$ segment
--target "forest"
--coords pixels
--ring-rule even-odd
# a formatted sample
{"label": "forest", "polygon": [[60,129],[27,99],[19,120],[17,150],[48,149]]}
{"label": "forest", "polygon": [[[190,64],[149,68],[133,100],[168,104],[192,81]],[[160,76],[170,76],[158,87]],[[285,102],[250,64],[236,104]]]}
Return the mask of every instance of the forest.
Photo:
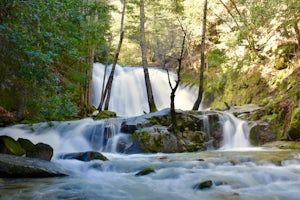
{"label": "forest", "polygon": [[[190,86],[203,86],[203,103],[214,109],[226,109],[226,106],[249,104],[257,104],[265,109],[255,117],[267,121],[275,128],[279,139],[298,139],[300,127],[300,5],[298,0],[148,0],[110,0],[63,0],[59,1],[25,0],[2,0],[0,4],[0,125],[4,126],[13,123],[31,123],[45,121],[79,119],[87,116],[95,109],[91,103],[92,71],[94,62],[109,64],[116,62],[123,65],[136,66],[162,67],[179,73],[181,83]],[[141,1],[144,9],[143,22],[141,24]],[[144,37],[141,37],[143,27]]]}

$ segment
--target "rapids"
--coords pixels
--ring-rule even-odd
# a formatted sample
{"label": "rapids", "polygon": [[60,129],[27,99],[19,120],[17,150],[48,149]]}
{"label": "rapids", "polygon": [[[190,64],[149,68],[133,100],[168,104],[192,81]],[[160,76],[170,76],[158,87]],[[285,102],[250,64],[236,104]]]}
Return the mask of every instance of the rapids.
{"label": "rapids", "polygon": [[[299,152],[266,151],[236,152],[210,151],[206,152],[171,154],[141,154],[127,155],[111,153],[105,154],[111,161],[96,161],[84,162],[72,160],[53,160],[74,171],[75,175],[61,178],[27,179],[0,179],[0,185],[1,199],[11,200],[20,199],[45,199],[49,200],[60,199],[112,199],[135,200],[150,200],[154,199],[163,200],[167,199],[184,200],[197,200],[201,199],[206,200],[233,199],[254,200],[274,200],[283,199],[295,200],[299,199],[300,173]],[[212,188],[200,190],[194,189],[195,184],[212,179],[213,184]],[[155,173],[144,176],[134,176],[137,172],[146,167],[151,167],[155,169]],[[275,161],[269,160],[258,155],[263,155],[267,157],[276,157]]]}

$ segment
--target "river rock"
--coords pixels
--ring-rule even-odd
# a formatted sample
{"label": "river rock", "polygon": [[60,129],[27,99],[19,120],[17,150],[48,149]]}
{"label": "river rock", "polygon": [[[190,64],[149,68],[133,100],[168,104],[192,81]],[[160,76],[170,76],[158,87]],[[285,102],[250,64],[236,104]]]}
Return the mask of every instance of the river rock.
{"label": "river rock", "polygon": [[132,138],[133,142],[132,146],[126,149],[126,153],[147,152],[162,152],[166,153],[202,151],[208,149],[206,148],[213,149],[219,148],[222,144],[223,139],[221,123],[219,117],[220,113],[213,111],[186,111],[176,110],[177,125],[175,131],[171,130],[172,121],[169,109],[165,109],[158,112],[145,115],[139,117],[135,117],[124,120],[121,126],[121,133],[132,134]]}
{"label": "river rock", "polygon": [[19,143],[12,138],[8,136],[0,136],[0,153],[5,154],[10,154],[20,156],[25,154],[25,150],[23,149]]}
{"label": "river rock", "polygon": [[277,138],[276,134],[273,129],[272,129],[270,124],[262,120],[257,120],[259,121],[255,121],[250,124],[250,140],[251,144],[256,146],[258,145],[262,145],[269,142],[275,141]]}
{"label": "river rock", "polygon": [[61,159],[76,159],[81,161],[85,161],[85,162],[93,160],[99,160],[106,161],[109,159],[102,154],[98,152],[91,151],[87,151],[87,152],[70,153],[66,154],[60,156]]}
{"label": "river rock", "polygon": [[53,149],[50,145],[42,143],[37,143],[34,147],[33,149],[30,149],[26,151],[26,157],[36,158],[44,160],[50,161],[53,155]]}
{"label": "river rock", "polygon": [[43,160],[33,158],[14,156],[16,155],[0,154],[0,178],[35,178],[48,177],[63,176],[70,175],[71,173],[59,165],[58,164]]}
{"label": "river rock", "polygon": [[213,181],[209,180],[208,180],[201,182],[195,185],[194,188],[195,189],[201,189],[199,190],[204,189],[211,188],[213,185]]}
{"label": "river rock", "polygon": [[144,168],[144,169],[135,174],[135,176],[142,176],[147,175],[151,173],[154,173],[156,171],[152,168]]}
{"label": "river rock", "polygon": [[23,138],[18,138],[17,141],[25,151],[30,151],[28,150],[34,149],[34,145],[35,147],[34,142],[33,144],[30,140]]}

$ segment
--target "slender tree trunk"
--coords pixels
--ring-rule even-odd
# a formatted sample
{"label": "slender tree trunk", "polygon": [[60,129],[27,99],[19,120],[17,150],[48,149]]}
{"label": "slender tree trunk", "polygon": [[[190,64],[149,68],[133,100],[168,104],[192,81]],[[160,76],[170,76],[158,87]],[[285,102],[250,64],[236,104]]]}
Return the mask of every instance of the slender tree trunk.
{"label": "slender tree trunk", "polygon": [[145,35],[145,31],[144,27],[145,21],[144,2],[144,0],[140,0],[140,43],[142,54],[142,63],[144,71],[145,83],[146,85],[147,95],[149,107],[150,112],[154,112],[157,111],[157,110],[154,99],[153,94],[151,83],[148,70],[146,46]]}
{"label": "slender tree trunk", "polygon": [[181,80],[181,75],[182,63],[184,56],[185,45],[186,39],[186,33],[183,27],[181,25],[182,30],[184,34],[182,41],[180,56],[178,59],[178,60],[177,79],[174,87],[172,86],[168,70],[167,70],[169,85],[171,89],[170,102],[170,104],[171,108],[170,108],[172,124],[172,131],[175,132],[177,127],[177,121],[175,107],[175,95]]}
{"label": "slender tree trunk", "polygon": [[207,8],[207,0],[205,0],[204,4],[203,15],[202,35],[201,48],[201,55],[200,72],[200,81],[199,85],[198,96],[193,106],[192,110],[198,110],[201,102],[202,100],[203,93],[204,77],[203,72],[204,74],[205,62],[205,42],[206,26]]}
{"label": "slender tree trunk", "polygon": [[109,57],[111,49],[112,37],[112,35],[110,35],[109,42],[109,47],[107,51],[107,55],[106,60],[104,72],[103,79],[102,89],[101,94],[100,102],[97,109],[100,111],[102,110],[103,103],[105,99],[104,91],[105,89],[105,85],[106,77],[107,69],[109,62]]}
{"label": "slender tree trunk", "polygon": [[[107,94],[105,103],[104,110],[108,110],[110,99],[112,86],[114,75],[115,69],[119,55],[121,48],[122,43],[124,35],[123,29],[120,36],[120,38],[119,43],[116,54],[115,55],[114,62],[112,68],[112,70],[109,77],[107,85]],[[126,2],[126,1],[127,0],[123,1]]]}
{"label": "slender tree trunk", "polygon": [[92,105],[92,79],[93,69],[94,59],[95,49],[94,45],[91,44],[89,54],[89,67],[88,72],[87,89],[87,108],[89,112],[89,109]]}
{"label": "slender tree trunk", "polygon": [[111,72],[103,94],[101,98],[100,105],[99,103],[98,110],[102,110],[103,105],[105,100],[104,110],[108,110],[110,99],[112,86],[114,75],[115,69],[118,59],[122,44],[124,35],[124,21],[126,4],[127,0],[123,0],[123,5],[121,22],[120,31],[120,37],[118,47],[115,55],[113,64]]}

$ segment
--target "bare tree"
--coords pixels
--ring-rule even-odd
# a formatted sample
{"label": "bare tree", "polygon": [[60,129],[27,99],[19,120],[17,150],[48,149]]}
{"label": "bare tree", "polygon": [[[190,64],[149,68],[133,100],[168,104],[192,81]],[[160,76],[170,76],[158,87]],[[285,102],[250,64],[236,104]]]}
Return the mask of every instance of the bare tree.
{"label": "bare tree", "polygon": [[150,112],[154,112],[157,111],[153,95],[151,83],[148,70],[146,46],[145,35],[145,30],[144,26],[145,22],[144,1],[145,0],[140,0],[140,43],[142,54],[142,63],[144,71],[145,81],[147,93],[147,95],[149,107]]}
{"label": "bare tree", "polygon": [[206,26],[207,8],[207,0],[205,0],[204,4],[203,13],[203,18],[202,33],[201,50],[201,55],[200,72],[200,81],[199,85],[198,96],[193,106],[192,110],[198,110],[201,102],[202,100],[203,93],[204,79],[204,74],[203,76],[205,65],[205,42]]}
{"label": "bare tree", "polygon": [[113,64],[111,72],[106,85],[104,92],[102,94],[99,106],[98,105],[98,110],[101,111],[105,100],[104,110],[108,110],[110,99],[111,92],[114,75],[115,69],[118,59],[122,44],[124,36],[124,23],[125,11],[127,0],[123,0],[123,5],[121,21],[120,30],[120,36],[118,45],[117,50],[115,55]]}
{"label": "bare tree", "polygon": [[186,41],[186,32],[181,24],[181,28],[183,33],[183,37],[181,47],[180,55],[178,59],[177,78],[176,82],[175,80],[175,85],[173,88],[170,78],[169,71],[167,70],[169,85],[171,89],[170,102],[170,108],[172,124],[172,129],[174,133],[177,126],[177,123],[175,107],[175,94],[177,89],[179,85],[181,80],[181,76],[182,62],[184,58],[185,45]]}

